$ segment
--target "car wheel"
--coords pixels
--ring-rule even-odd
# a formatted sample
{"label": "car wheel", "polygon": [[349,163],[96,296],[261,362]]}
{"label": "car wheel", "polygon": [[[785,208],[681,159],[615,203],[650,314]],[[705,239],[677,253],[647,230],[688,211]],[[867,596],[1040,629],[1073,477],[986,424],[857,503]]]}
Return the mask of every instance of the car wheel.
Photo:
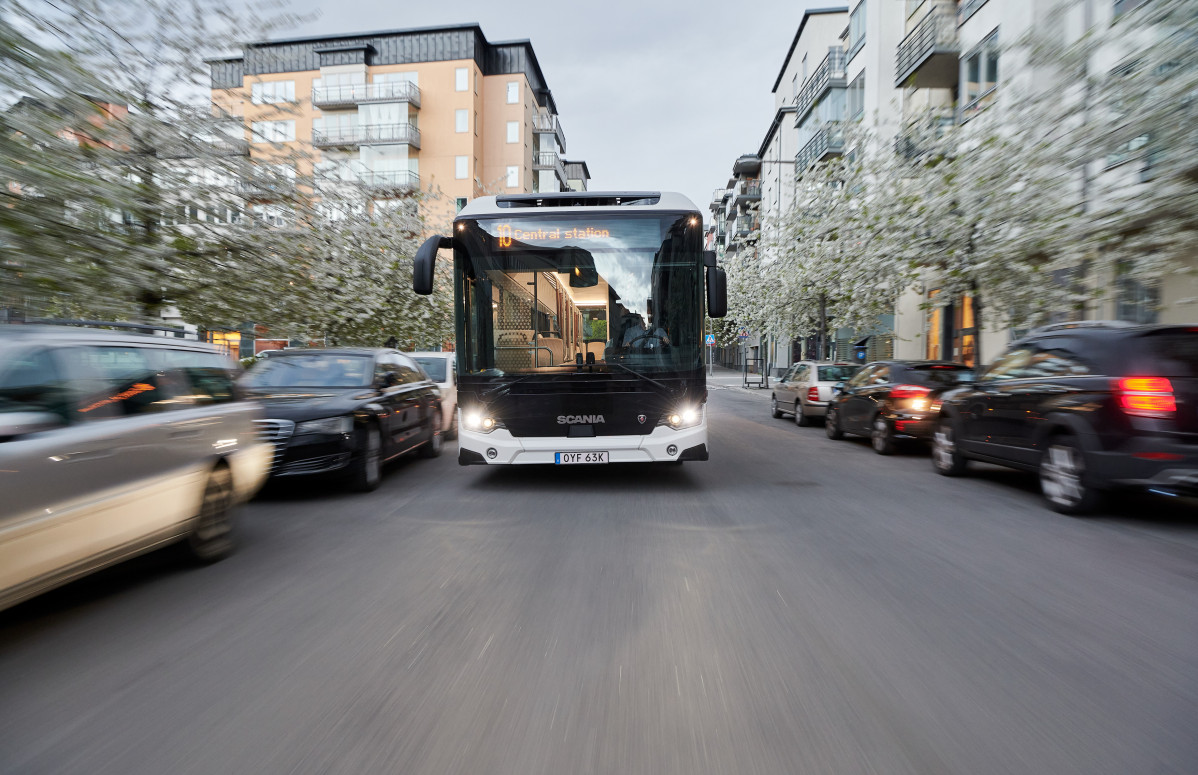
{"label": "car wheel", "polygon": [[884,417],[878,415],[874,421],[871,430],[871,444],[875,452],[881,455],[890,455],[894,453],[896,443],[889,424]]}
{"label": "car wheel", "polygon": [[428,432],[431,434],[428,441],[419,448],[419,456],[423,458],[434,458],[440,455],[443,441],[443,434],[441,431],[440,417],[430,420]]}
{"label": "car wheel", "polygon": [[350,485],[353,490],[361,492],[368,492],[377,489],[381,481],[382,456],[381,445],[381,434],[377,424],[369,423],[363,428],[356,457],[351,465],[350,474]]}
{"label": "car wheel", "polygon": [[205,486],[196,523],[184,544],[187,554],[193,559],[202,563],[215,562],[229,555],[234,547],[232,534],[234,503],[234,491],[231,471],[226,465],[220,465],[212,471]]}
{"label": "car wheel", "polygon": [[783,414],[779,407],[776,396],[771,396],[771,409],[772,417],[775,419],[781,418]]}
{"label": "car wheel", "polygon": [[797,426],[804,427],[810,425],[810,418],[805,414],[801,400],[795,401],[794,412],[794,420]]}
{"label": "car wheel", "polygon": [[836,408],[832,407],[828,407],[825,417],[825,433],[829,439],[837,440],[842,439],[844,435],[839,422],[838,412]]}
{"label": "car wheel", "polygon": [[1039,468],[1039,476],[1043,493],[1051,508],[1060,513],[1071,515],[1082,515],[1090,512],[1098,505],[1101,495],[1099,490],[1088,484],[1084,453],[1075,439],[1071,436],[1059,435],[1051,438],[1046,447]]}
{"label": "car wheel", "polygon": [[955,430],[952,420],[947,417],[941,417],[932,437],[932,452],[931,457],[934,470],[944,476],[959,476],[965,473],[967,466],[967,460],[961,452],[957,444]]}

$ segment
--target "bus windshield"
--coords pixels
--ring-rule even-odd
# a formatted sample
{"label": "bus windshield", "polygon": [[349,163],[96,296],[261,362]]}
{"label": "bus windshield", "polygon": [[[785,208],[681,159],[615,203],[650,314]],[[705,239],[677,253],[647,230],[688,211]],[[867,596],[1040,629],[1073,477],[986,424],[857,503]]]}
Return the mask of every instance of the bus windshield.
{"label": "bus windshield", "polygon": [[493,375],[575,369],[578,362],[604,368],[657,372],[702,369],[701,334],[703,275],[701,271],[701,220],[682,215],[539,214],[535,215],[458,221],[455,228],[455,302],[458,306],[459,362],[466,373]]}

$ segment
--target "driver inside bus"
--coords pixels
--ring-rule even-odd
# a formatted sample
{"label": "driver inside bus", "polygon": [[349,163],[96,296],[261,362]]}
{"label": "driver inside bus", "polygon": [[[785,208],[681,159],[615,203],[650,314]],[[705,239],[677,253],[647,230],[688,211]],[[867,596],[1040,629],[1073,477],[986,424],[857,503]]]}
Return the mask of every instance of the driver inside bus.
{"label": "driver inside bus", "polygon": [[667,333],[661,326],[654,326],[650,316],[650,324],[646,325],[643,316],[637,315],[633,319],[634,323],[626,329],[622,342],[623,347],[649,351],[654,351],[671,343]]}

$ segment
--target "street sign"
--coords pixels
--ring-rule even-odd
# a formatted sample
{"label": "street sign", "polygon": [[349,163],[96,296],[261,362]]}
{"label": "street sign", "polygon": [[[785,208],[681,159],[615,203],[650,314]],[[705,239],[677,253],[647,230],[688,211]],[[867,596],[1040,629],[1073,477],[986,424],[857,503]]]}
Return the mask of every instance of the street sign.
{"label": "street sign", "polygon": [[749,332],[747,328],[743,327],[739,329],[739,338],[743,339],[747,339],[749,336]]}
{"label": "street sign", "polygon": [[712,334],[707,334],[705,338],[706,345],[710,346],[714,346],[716,343],[716,337]]}

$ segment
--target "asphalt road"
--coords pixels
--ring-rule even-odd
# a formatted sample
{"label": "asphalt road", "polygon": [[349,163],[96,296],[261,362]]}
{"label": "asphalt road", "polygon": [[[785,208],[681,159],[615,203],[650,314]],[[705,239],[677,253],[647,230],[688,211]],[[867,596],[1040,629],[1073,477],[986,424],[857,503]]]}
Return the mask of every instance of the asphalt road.
{"label": "asphalt road", "polygon": [[711,398],[712,461],[674,468],[506,469],[458,468],[452,443],[440,459],[399,462],[372,495],[345,495],[315,486],[269,493],[243,510],[242,549],[226,562],[198,570],[178,567],[165,553],[153,554],[0,614],[0,773],[176,774],[189,773],[362,773],[445,774],[684,773],[1140,774],[1198,773],[1198,515],[1178,502],[1128,501],[1102,517],[1069,520],[1043,508],[1032,477],[985,467],[962,481],[936,477],[922,452],[880,459],[863,440],[832,442],[819,430],[768,418],[765,396],[721,388]]}

